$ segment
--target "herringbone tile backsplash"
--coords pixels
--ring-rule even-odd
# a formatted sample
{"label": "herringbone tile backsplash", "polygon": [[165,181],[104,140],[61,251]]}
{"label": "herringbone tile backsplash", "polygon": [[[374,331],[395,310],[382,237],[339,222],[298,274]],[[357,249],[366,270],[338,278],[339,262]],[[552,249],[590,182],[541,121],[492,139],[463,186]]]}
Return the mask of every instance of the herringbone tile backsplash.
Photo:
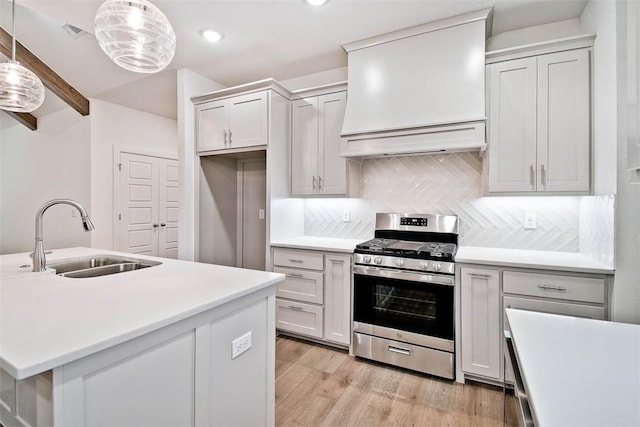
{"label": "herringbone tile backsplash", "polygon": [[[581,243],[592,253],[600,251],[600,245],[612,239],[613,229],[595,227],[599,222],[613,223],[612,202],[598,200],[602,198],[568,197],[483,197],[482,159],[478,153],[455,153],[449,154],[394,157],[364,160],[362,167],[362,195],[360,199],[306,199],[305,204],[305,235],[367,239],[373,236],[376,212],[393,212],[455,214],[459,216],[461,225],[460,240],[461,245],[491,247],[579,252]],[[524,230],[523,225],[524,213],[536,213],[537,225],[536,230]],[[344,222],[341,217],[346,209],[350,214],[350,222]],[[588,233],[581,237],[580,226],[588,228]],[[601,254],[598,259],[606,259],[608,255]],[[584,199],[595,199],[585,203]]]}

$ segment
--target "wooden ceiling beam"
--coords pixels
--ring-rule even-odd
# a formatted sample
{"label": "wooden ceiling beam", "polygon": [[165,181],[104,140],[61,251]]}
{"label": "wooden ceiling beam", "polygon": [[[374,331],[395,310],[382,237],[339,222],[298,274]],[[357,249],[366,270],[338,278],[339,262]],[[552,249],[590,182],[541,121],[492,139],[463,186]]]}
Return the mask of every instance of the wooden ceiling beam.
{"label": "wooden ceiling beam", "polygon": [[6,113],[17,121],[25,126],[29,129],[33,131],[37,130],[37,118],[29,113],[21,113],[9,111],[3,111]]}
{"label": "wooden ceiling beam", "polygon": [[[54,71],[50,68],[35,55],[16,40],[16,60],[33,72],[42,80],[44,86],[77,111],[84,116],[89,115],[89,100],[81,94]],[[0,26],[0,53],[11,59],[11,51],[12,39],[10,34]]]}

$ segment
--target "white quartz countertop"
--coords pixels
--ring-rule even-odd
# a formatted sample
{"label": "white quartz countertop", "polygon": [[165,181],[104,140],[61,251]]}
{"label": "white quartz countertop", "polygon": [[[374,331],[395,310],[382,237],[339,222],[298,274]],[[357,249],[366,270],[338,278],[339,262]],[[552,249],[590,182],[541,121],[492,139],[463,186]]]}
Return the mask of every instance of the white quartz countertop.
{"label": "white quartz countertop", "polygon": [[353,239],[335,238],[308,236],[300,236],[272,242],[270,246],[275,247],[299,249],[318,250],[336,252],[353,253],[356,245],[367,240],[368,239]]}
{"label": "white quartz countertop", "polygon": [[602,274],[614,274],[614,269],[608,266],[579,253],[509,249],[460,246],[455,257],[457,263],[492,265],[527,268]]}
{"label": "white quartz countertop", "polygon": [[113,346],[273,285],[285,277],[281,274],[236,268],[84,248],[58,249],[46,257],[48,263],[58,260],[102,254],[116,255],[161,261],[162,265],[139,270],[92,278],[69,278],[57,276],[50,270],[40,273],[33,273],[18,266],[31,263],[26,253],[0,256],[0,367],[17,379],[26,378]]}
{"label": "white quartz countertop", "polygon": [[640,325],[634,325],[507,309],[507,314],[518,359],[536,426],[640,426]]}

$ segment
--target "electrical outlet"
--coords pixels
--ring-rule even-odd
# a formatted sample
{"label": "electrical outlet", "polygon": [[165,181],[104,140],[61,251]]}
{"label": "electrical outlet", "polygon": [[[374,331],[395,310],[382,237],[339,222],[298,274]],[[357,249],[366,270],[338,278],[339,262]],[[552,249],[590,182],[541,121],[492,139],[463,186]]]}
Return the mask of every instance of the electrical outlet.
{"label": "electrical outlet", "polygon": [[348,209],[344,209],[342,213],[342,216],[343,222],[349,222],[351,221],[350,216],[350,212]]}
{"label": "electrical outlet", "polygon": [[245,334],[239,337],[232,341],[232,359],[236,358],[251,348],[252,344],[252,332],[250,331]]}
{"label": "electrical outlet", "polygon": [[536,214],[534,213],[525,213],[524,216],[524,220],[523,225],[525,229],[528,229],[532,230],[536,229]]}
{"label": "electrical outlet", "polygon": [[264,220],[265,218],[265,209],[259,209],[259,218],[260,220]]}

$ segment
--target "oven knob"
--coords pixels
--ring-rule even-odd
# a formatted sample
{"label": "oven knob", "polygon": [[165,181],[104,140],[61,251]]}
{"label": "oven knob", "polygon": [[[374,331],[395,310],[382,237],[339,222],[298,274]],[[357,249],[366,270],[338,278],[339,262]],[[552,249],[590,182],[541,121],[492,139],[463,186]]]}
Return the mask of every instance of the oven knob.
{"label": "oven knob", "polygon": [[442,268],[442,266],[440,262],[437,262],[433,263],[432,267],[434,271],[440,271]]}
{"label": "oven knob", "polygon": [[371,261],[371,256],[364,256],[363,260],[365,264],[366,263],[370,263]]}
{"label": "oven knob", "polygon": [[426,261],[422,261],[420,264],[420,268],[424,270],[427,270],[429,266],[428,262]]}
{"label": "oven knob", "polygon": [[373,260],[375,264],[381,264],[382,262],[382,258],[379,256],[375,256]]}
{"label": "oven knob", "polygon": [[400,259],[396,260],[396,264],[399,268],[400,267],[404,266],[405,263],[403,259]]}

